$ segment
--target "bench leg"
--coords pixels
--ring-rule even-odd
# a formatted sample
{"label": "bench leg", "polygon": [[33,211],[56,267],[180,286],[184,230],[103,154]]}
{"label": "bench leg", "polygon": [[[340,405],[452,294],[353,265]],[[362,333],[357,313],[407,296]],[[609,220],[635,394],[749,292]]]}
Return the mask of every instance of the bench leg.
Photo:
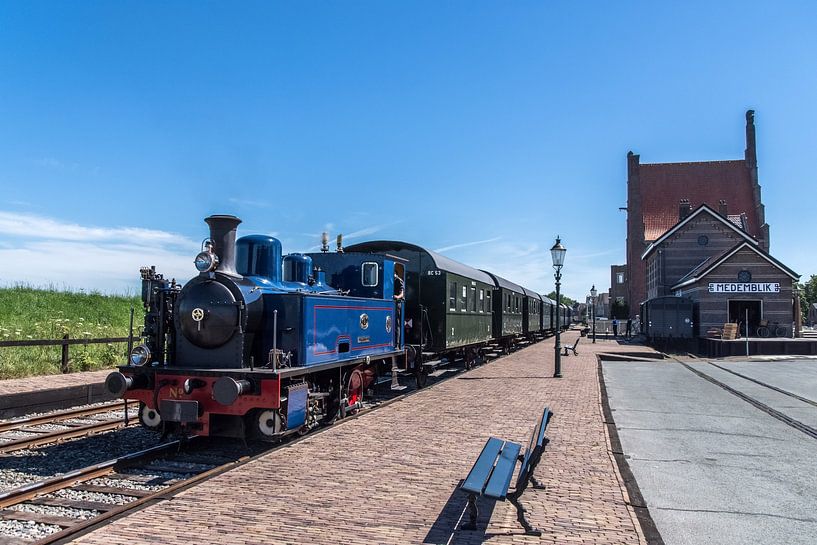
{"label": "bench leg", "polygon": [[476,524],[478,515],[478,509],[476,503],[476,498],[475,494],[471,493],[468,496],[467,512],[468,510],[469,521],[461,525],[461,530],[477,530]]}
{"label": "bench leg", "polygon": [[520,502],[518,496],[514,494],[507,497],[515,505],[517,512],[517,519],[524,529],[526,535],[537,536],[541,536],[542,532],[541,530],[532,526],[527,520],[525,515],[526,511]]}

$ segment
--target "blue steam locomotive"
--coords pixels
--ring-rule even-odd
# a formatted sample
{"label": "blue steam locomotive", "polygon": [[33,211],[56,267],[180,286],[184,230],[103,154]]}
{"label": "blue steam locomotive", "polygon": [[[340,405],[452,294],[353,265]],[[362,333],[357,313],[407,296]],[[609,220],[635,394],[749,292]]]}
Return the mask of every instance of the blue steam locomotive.
{"label": "blue steam locomotive", "polygon": [[378,375],[395,367],[404,353],[397,320],[403,302],[394,298],[394,262],[384,257],[375,266],[365,267],[351,283],[359,282],[358,296],[328,286],[322,271],[313,269],[310,256],[297,254],[283,256],[280,242],[271,236],[253,235],[235,239],[239,219],[232,216],[212,216],[205,219],[211,231],[194,263],[199,274],[182,287],[156,273],[155,269],[142,269],[142,297],[146,313],[143,343],[132,350],[129,363],[107,377],[106,385],[111,393],[140,402],[139,421],[150,429],[199,435],[251,436],[273,438],[299,431],[304,432],[324,421],[359,409],[364,392]]}

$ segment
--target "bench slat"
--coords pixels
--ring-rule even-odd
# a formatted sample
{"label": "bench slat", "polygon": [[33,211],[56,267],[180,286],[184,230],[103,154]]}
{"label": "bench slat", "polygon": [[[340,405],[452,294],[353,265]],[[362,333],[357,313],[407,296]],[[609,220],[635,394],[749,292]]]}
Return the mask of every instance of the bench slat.
{"label": "bench slat", "polygon": [[482,451],[467,477],[461,488],[464,490],[477,494],[481,494],[486,482],[490,476],[494,466],[494,463],[501,450],[503,445],[503,441],[492,436],[486,443]]}
{"label": "bench slat", "polygon": [[538,420],[536,426],[533,431],[530,442],[524,456],[522,464],[520,468],[516,485],[516,489],[520,489],[524,488],[529,474],[529,465],[532,461],[532,456],[537,450],[542,451],[547,426],[552,415],[549,407],[544,407],[542,418]]}
{"label": "bench slat", "polygon": [[518,456],[521,449],[521,445],[510,442],[506,442],[485,489],[484,494],[485,496],[498,499],[504,501],[511,481]]}

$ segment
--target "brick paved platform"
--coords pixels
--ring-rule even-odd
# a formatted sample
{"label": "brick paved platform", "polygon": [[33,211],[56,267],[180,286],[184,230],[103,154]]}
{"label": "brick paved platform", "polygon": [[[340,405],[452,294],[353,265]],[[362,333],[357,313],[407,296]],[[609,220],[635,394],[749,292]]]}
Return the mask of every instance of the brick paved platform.
{"label": "brick paved platform", "polygon": [[104,381],[110,370],[41,376],[4,380],[0,381],[0,420],[34,412],[65,408],[82,404],[114,399],[104,388]]}
{"label": "brick paved platform", "polygon": [[[533,346],[279,450],[79,538],[78,543],[107,545],[216,543],[243,544],[279,544],[538,543],[632,544],[645,543],[611,455],[602,416],[595,351],[633,350],[608,340],[592,345],[583,338],[578,355],[562,358],[564,379],[553,379],[553,338]],[[456,531],[467,498],[456,489],[490,435],[527,443],[535,420],[546,403],[556,412],[548,431],[551,442],[535,476],[547,486],[545,490],[529,488],[522,497],[532,523],[544,530],[542,538],[525,536],[517,524],[515,510],[510,503],[480,504],[480,531]],[[563,336],[572,343],[576,332]]]}

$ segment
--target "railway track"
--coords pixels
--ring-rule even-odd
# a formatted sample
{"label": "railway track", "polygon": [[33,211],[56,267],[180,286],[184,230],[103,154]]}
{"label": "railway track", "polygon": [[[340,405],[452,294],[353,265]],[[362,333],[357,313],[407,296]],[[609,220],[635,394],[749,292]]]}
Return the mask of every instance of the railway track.
{"label": "railway track", "polygon": [[[33,541],[0,533],[0,545],[51,545],[67,542],[79,534],[104,524],[133,510],[168,498],[184,489],[251,461],[265,454],[328,430],[332,426],[324,426],[302,437],[292,436],[281,443],[253,445],[254,452],[247,453],[246,448],[208,450],[203,448],[200,452],[187,452],[179,440],[172,441],[26,485],[0,494],[0,524],[4,521],[30,522],[48,528],[51,533]],[[387,397],[375,396],[362,408],[334,425],[340,425],[395,402],[402,400],[422,390],[414,388]],[[466,369],[460,368],[451,369],[442,367],[430,376],[437,378],[430,387],[455,377]],[[192,439],[190,445],[207,445],[207,440]],[[495,357],[488,358],[485,363],[501,358],[505,355],[497,353]],[[463,363],[462,360],[451,360],[450,364]],[[54,514],[55,508],[66,514]]]}
{"label": "railway track", "polygon": [[[0,520],[30,522],[41,525],[53,533],[38,540],[37,544],[56,543],[75,535],[89,527],[94,526],[151,502],[158,501],[200,481],[227,470],[251,457],[235,449],[211,451],[205,455],[181,451],[182,444],[178,439],[146,449],[59,475],[0,494]],[[0,536],[0,544],[32,542],[15,536]]]}
{"label": "railway track", "polygon": [[[101,415],[122,409],[125,404],[118,402],[86,407],[0,422],[0,448],[0,454],[28,449],[125,427],[134,421],[127,423],[121,418],[112,418],[83,424],[69,421]],[[24,437],[13,438],[13,434],[25,433]],[[130,404],[129,408],[135,408],[136,404]]]}
{"label": "railway track", "polygon": [[[674,357],[672,359],[697,376],[721,388],[727,392],[757,408],[783,423],[814,439],[817,439],[817,428],[804,423],[762,401],[719,379]],[[817,401],[806,398],[759,380],[731,370],[710,361],[705,362],[711,366],[746,381],[765,388],[770,392],[792,398],[817,408]]]}

